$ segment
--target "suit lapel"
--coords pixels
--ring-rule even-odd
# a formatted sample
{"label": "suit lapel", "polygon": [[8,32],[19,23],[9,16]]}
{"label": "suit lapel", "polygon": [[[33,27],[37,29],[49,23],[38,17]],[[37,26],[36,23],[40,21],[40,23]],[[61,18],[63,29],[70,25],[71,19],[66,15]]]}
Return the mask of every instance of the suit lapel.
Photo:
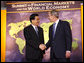
{"label": "suit lapel", "polygon": [[59,34],[60,30],[60,24],[61,22],[60,19],[55,32],[55,37],[54,38]]}
{"label": "suit lapel", "polygon": [[39,35],[42,35],[40,34],[41,32],[41,31],[38,26],[38,36],[39,38],[40,36]]}
{"label": "suit lapel", "polygon": [[31,32],[34,32],[32,34],[37,36],[38,37],[36,32],[32,25],[30,25],[32,30]]}
{"label": "suit lapel", "polygon": [[53,25],[51,25],[50,32],[49,30],[50,36],[53,40]]}

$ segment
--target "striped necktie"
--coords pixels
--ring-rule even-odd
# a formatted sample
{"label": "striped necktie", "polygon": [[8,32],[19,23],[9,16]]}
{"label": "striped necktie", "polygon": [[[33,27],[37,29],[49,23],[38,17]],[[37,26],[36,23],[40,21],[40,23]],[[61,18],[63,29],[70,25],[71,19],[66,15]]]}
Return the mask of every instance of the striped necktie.
{"label": "striped necktie", "polygon": [[53,26],[53,39],[55,35],[55,27],[56,23],[54,23]]}
{"label": "striped necktie", "polygon": [[38,29],[39,28],[35,27],[36,34],[38,35]]}

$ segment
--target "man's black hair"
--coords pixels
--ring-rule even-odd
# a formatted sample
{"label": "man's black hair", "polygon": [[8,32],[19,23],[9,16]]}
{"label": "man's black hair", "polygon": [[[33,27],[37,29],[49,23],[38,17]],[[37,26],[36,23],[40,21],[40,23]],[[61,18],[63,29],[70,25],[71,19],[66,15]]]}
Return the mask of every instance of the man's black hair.
{"label": "man's black hair", "polygon": [[31,21],[35,19],[35,16],[40,16],[37,14],[34,14],[30,15],[30,22],[33,22]]}

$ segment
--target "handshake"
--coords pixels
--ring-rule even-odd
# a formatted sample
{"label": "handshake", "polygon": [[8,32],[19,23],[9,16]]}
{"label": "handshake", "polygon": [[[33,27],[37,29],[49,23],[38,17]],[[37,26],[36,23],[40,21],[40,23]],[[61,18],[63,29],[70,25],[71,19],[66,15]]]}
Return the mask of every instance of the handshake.
{"label": "handshake", "polygon": [[46,48],[45,44],[40,44],[39,47],[41,50],[45,50]]}

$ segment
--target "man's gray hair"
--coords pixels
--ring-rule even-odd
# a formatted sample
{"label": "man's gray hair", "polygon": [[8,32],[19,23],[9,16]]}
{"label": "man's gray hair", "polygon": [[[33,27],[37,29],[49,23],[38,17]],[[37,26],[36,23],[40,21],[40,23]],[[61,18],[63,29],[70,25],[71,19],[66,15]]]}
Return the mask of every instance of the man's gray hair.
{"label": "man's gray hair", "polygon": [[54,15],[55,17],[59,18],[59,11],[57,10],[52,10],[51,13],[51,15]]}

